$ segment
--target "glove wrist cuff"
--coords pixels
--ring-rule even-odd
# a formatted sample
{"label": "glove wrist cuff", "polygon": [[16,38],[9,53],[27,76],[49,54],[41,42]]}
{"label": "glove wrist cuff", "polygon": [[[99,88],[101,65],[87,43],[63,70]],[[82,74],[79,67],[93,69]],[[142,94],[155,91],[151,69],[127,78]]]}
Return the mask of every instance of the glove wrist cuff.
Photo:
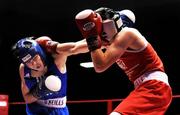
{"label": "glove wrist cuff", "polygon": [[92,36],[90,37],[89,37],[86,39],[89,51],[93,51],[101,47],[101,40],[97,37],[99,36]]}

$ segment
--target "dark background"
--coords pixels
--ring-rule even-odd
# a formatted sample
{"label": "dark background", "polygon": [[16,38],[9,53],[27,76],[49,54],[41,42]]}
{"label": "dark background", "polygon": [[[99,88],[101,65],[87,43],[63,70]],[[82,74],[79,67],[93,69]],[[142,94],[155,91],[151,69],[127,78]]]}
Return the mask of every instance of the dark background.
{"label": "dark background", "polygon": [[[78,0],[71,1],[63,0],[1,0],[0,3],[0,56],[1,60],[0,62],[1,66],[0,70],[1,74],[0,85],[0,94],[9,94],[9,101],[14,102],[23,101],[20,89],[20,80],[18,70],[18,63],[13,57],[10,50],[13,44],[20,38],[30,36],[48,36],[57,41],[62,42],[77,41],[83,39],[75,24],[74,16],[82,10],[90,8],[91,9],[96,9],[102,6],[110,7],[116,10],[130,9],[136,14],[136,27],[148,40],[154,47],[164,63],[166,71],[169,77],[169,81],[172,87],[174,96],[180,94],[180,80],[178,72],[179,58],[180,60],[179,51],[179,47],[180,19],[180,1],[178,0],[126,0]],[[128,80],[122,71],[115,65],[114,65],[106,71],[102,73],[95,73],[93,68],[89,69],[80,67],[79,63],[82,62],[91,61],[89,53],[69,57],[67,62],[68,74],[68,100],[100,99],[125,98],[133,88],[132,84]],[[70,113],[73,115],[106,115],[106,104],[98,103],[90,103],[88,104],[81,104],[75,105],[69,104]],[[167,113],[169,115],[173,115],[180,114],[180,99],[174,98],[172,103]],[[25,105],[10,105],[10,114],[14,115],[21,114],[25,114]],[[82,111],[86,111],[88,113],[83,113]]]}

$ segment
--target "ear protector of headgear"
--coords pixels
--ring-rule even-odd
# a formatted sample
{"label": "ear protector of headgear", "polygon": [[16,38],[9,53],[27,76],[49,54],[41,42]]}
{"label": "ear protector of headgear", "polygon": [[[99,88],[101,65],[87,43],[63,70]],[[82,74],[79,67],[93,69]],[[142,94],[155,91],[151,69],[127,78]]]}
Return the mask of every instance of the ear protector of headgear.
{"label": "ear protector of headgear", "polygon": [[17,58],[18,58],[20,62],[25,64],[25,63],[29,61],[37,54],[39,54],[44,63],[46,63],[46,56],[43,50],[40,46],[36,41],[32,39],[34,37],[28,37],[21,39],[17,42],[13,48],[13,52],[15,53],[13,53],[16,57]]}

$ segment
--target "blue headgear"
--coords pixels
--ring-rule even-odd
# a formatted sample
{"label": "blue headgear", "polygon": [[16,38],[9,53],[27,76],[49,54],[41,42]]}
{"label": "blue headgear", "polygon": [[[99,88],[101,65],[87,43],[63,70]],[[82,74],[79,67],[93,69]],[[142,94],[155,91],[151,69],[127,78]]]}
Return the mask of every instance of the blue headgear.
{"label": "blue headgear", "polygon": [[24,38],[20,40],[16,43],[15,49],[15,53],[16,57],[20,60],[20,62],[24,63],[24,64],[29,61],[37,54],[39,54],[45,65],[46,63],[46,55],[40,45],[34,40],[32,40],[32,37],[26,37],[28,38]]}
{"label": "blue headgear", "polygon": [[134,27],[136,18],[134,13],[130,10],[126,9],[120,11],[116,11],[119,13],[123,23],[124,28],[125,27]]}

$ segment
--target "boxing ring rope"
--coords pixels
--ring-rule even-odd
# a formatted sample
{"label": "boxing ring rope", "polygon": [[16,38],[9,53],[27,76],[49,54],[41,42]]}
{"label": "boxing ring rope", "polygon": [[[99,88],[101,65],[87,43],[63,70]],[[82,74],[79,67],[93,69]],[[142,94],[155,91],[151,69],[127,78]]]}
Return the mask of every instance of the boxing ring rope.
{"label": "boxing ring rope", "polygon": [[[71,100],[67,101],[67,103],[71,104],[86,103],[103,103],[101,102],[106,103],[107,103],[107,113],[108,115],[111,111],[112,113],[113,107],[113,102],[116,102],[124,100],[122,99],[101,99],[99,100],[75,100],[77,101],[73,100],[75,101]],[[9,105],[18,105],[25,104],[25,102],[9,102]],[[173,99],[180,98],[180,95],[173,95]]]}

